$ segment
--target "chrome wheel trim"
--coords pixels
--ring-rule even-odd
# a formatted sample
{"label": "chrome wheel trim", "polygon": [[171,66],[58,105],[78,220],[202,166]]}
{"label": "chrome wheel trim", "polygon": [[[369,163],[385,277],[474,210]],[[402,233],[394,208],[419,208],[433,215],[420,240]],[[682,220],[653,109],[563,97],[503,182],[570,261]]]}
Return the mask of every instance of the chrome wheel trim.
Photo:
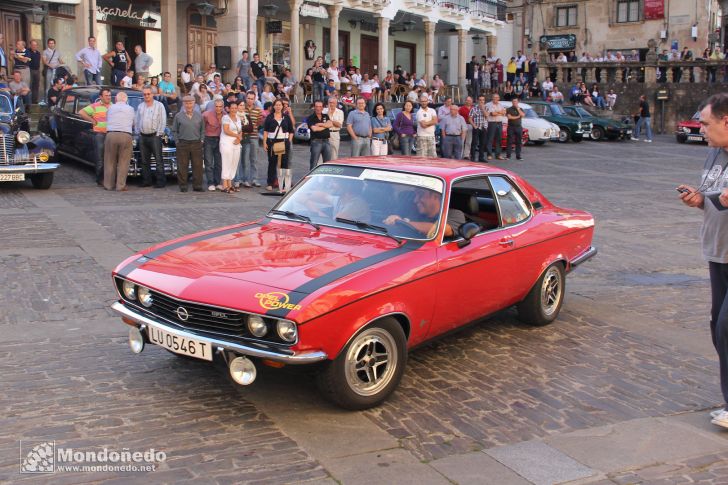
{"label": "chrome wheel trim", "polygon": [[559,271],[557,267],[550,267],[545,274],[543,279],[541,291],[541,305],[544,315],[548,317],[554,314],[558,308],[562,297],[563,286],[561,273]]}
{"label": "chrome wheel trim", "polygon": [[559,141],[563,143],[567,142],[569,140],[570,134],[565,130],[560,130],[559,135]]}
{"label": "chrome wheel trim", "polygon": [[366,330],[357,336],[351,343],[347,351],[345,363],[345,375],[347,383],[351,390],[361,396],[371,396],[380,392],[391,382],[398,364],[398,357],[396,341],[390,333],[380,328],[375,327]]}

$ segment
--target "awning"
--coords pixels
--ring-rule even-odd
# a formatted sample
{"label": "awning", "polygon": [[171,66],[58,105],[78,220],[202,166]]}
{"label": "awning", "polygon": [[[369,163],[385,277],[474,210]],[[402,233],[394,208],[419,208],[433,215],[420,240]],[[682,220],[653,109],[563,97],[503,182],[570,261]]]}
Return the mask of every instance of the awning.
{"label": "awning", "polygon": [[60,4],[75,5],[79,5],[81,2],[81,0],[44,0],[48,3]]}

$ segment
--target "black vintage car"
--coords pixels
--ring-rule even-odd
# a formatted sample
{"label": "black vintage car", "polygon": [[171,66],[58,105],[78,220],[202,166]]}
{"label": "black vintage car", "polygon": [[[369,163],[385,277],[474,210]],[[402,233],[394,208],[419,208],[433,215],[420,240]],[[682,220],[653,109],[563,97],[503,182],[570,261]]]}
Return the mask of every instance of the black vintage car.
{"label": "black vintage car", "polygon": [[30,135],[28,114],[24,111],[23,102],[19,97],[15,97],[6,92],[0,91],[0,182],[15,182],[30,179],[34,187],[40,189],[48,189],[52,184],[55,170],[60,166],[54,161],[56,146],[52,139],[44,134]]}
{"label": "black vintage car", "polygon": [[[78,115],[82,109],[98,100],[101,87],[95,86],[84,86],[70,89],[63,92],[56,106],[52,107],[50,113],[39,122],[39,129],[50,134],[57,144],[58,157],[70,159],[95,167],[95,154],[92,124]],[[177,174],[176,145],[168,127],[163,138],[162,155],[164,163],[164,170],[167,175],[173,175]],[[143,102],[141,91],[117,87],[109,87],[112,92],[112,102],[114,102],[116,94],[121,91],[126,92],[128,99],[127,103],[135,109]],[[141,160],[138,145],[138,137],[134,137],[133,144],[133,152],[129,167],[129,176],[141,176]],[[151,163],[152,170],[156,171],[156,160]]]}

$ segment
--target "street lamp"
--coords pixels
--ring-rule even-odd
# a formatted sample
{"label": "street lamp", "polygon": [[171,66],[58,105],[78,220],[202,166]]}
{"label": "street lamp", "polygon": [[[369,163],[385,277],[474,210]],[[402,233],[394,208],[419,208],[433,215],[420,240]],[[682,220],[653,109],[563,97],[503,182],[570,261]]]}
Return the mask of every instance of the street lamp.
{"label": "street lamp", "polygon": [[202,2],[197,4],[196,3],[196,8],[200,15],[204,16],[208,16],[212,14],[215,8],[214,5],[211,4],[207,2]]}
{"label": "street lamp", "polygon": [[34,6],[30,11],[31,22],[35,24],[39,24],[42,23],[45,17],[45,12],[42,7],[38,6]]}
{"label": "street lamp", "polygon": [[481,41],[484,38],[477,34],[473,36],[472,39],[474,45],[479,45]]}
{"label": "street lamp", "polygon": [[262,11],[264,15],[264,17],[274,17],[276,14],[279,8],[277,5],[273,4],[268,4],[261,7]]}

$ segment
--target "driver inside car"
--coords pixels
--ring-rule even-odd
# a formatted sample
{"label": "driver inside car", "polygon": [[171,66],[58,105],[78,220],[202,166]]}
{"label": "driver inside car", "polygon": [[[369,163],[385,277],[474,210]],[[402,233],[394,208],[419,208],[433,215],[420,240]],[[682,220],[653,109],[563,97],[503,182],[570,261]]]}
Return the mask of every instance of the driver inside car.
{"label": "driver inside car", "polygon": [[339,177],[326,177],[326,182],[322,190],[313,190],[305,200],[306,212],[322,217],[335,219],[342,218],[369,223],[371,219],[369,204],[362,196],[363,184],[359,181],[352,181]]}
{"label": "driver inside car", "polygon": [[[396,224],[400,221],[406,225],[410,226],[418,232],[428,237],[432,237],[437,226],[437,221],[440,214],[441,196],[438,192],[422,189],[416,189],[413,202],[417,211],[416,220],[411,220],[407,217],[403,217],[397,214],[390,215],[383,221],[385,225],[392,226]],[[465,214],[461,211],[456,209],[450,208],[448,214],[445,230],[445,238],[452,238],[457,236],[460,226],[466,223]]]}

